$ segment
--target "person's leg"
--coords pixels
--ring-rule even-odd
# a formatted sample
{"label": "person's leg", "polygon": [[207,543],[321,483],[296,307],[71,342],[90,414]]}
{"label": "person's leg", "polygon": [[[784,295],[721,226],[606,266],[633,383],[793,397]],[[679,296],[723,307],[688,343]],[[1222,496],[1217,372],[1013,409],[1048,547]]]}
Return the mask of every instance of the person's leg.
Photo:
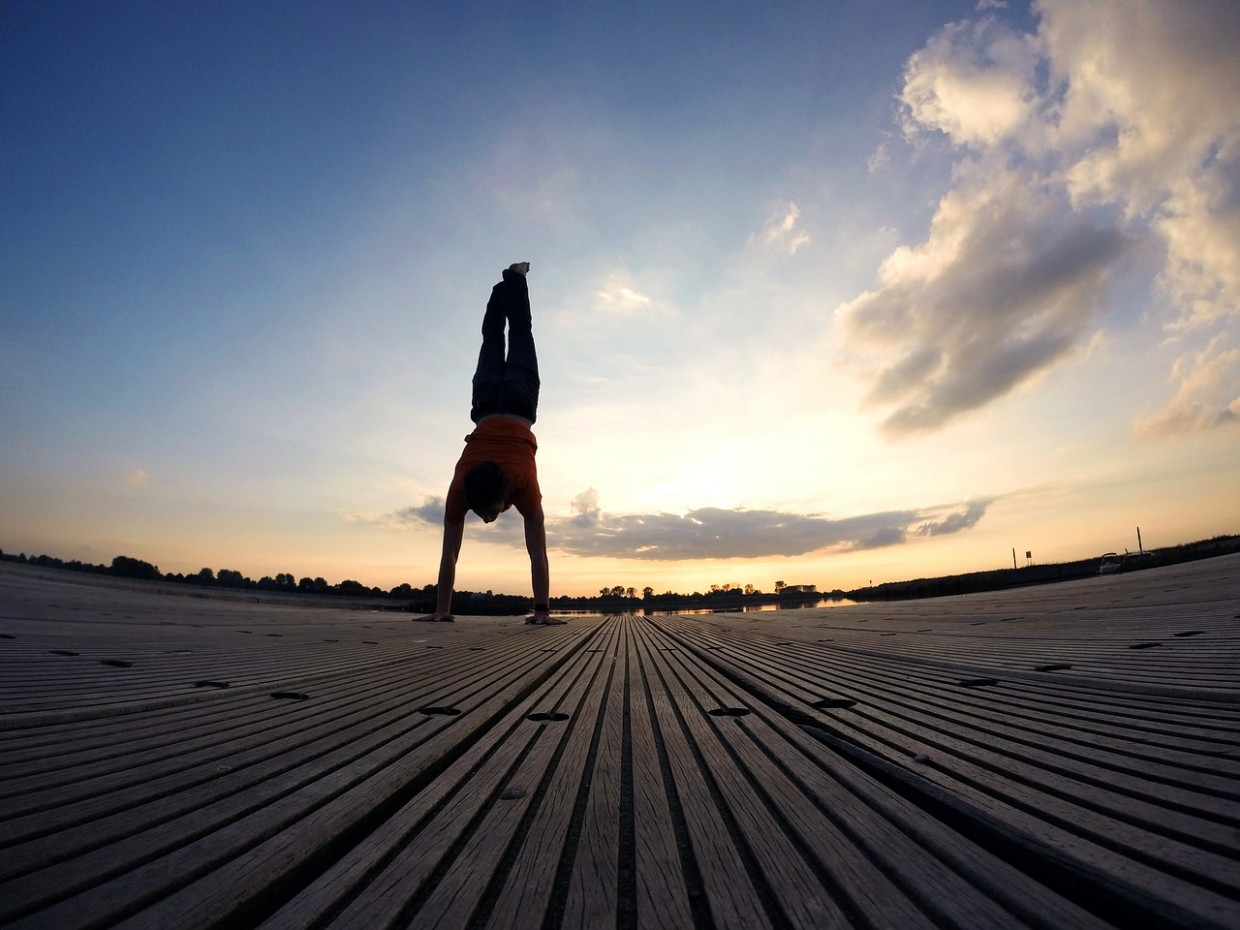
{"label": "person's leg", "polygon": [[536,348],[532,332],[532,317],[526,277],[508,268],[503,272],[505,293],[504,309],[508,320],[508,347],[505,377],[505,401],[509,411],[535,421],[540,389],[540,380]]}
{"label": "person's leg", "polygon": [[482,326],[483,339],[473,381],[471,418],[476,422],[481,416],[498,411],[503,402],[505,365],[505,329],[507,296],[505,283],[501,282],[493,287],[484,315]]}

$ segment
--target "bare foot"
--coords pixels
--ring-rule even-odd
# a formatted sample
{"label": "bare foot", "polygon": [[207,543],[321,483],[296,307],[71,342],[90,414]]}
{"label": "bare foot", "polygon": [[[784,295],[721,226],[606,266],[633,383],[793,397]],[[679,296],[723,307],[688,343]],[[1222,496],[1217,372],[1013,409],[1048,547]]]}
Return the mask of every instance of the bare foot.
{"label": "bare foot", "polygon": [[412,622],[454,622],[454,616],[450,614],[445,615],[431,614],[422,616],[411,618]]}
{"label": "bare foot", "polygon": [[568,622],[563,619],[551,617],[549,614],[536,614],[527,618],[525,623],[532,625],[564,625]]}

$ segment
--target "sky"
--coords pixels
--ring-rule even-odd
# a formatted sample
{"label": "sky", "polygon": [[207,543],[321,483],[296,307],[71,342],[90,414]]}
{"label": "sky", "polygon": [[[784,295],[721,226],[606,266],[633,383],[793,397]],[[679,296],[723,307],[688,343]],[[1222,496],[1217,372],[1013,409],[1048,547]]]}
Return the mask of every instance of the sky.
{"label": "sky", "polygon": [[[555,594],[590,594],[615,585],[687,592],[723,585],[815,584],[822,590],[1137,549],[1171,545],[1240,530],[1240,6],[1232,0],[705,2],[222,2],[3,3],[0,7],[0,550],[106,563],[123,554],[175,572],[228,568],[255,578],[283,573],[386,587],[435,581],[444,494],[465,437],[482,310],[502,267],[526,259],[542,376],[537,455]],[[456,580],[460,589],[528,594],[530,573],[518,514],[486,526],[470,517]]]}

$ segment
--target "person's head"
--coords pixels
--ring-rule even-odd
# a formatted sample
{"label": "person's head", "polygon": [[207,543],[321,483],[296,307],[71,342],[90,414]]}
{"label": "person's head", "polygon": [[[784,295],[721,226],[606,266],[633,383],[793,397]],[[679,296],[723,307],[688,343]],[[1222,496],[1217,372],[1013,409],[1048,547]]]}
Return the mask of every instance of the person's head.
{"label": "person's head", "polygon": [[504,496],[507,489],[507,478],[502,468],[496,462],[488,461],[473,466],[465,475],[463,485],[464,496],[470,509],[476,513],[487,523],[493,522],[504,508]]}

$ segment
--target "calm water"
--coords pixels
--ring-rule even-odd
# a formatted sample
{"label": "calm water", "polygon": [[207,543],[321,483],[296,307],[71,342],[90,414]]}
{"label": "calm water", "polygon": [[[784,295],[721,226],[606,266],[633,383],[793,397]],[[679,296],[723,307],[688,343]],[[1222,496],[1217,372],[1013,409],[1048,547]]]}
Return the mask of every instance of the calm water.
{"label": "calm water", "polygon": [[[783,612],[809,609],[851,606],[860,603],[849,599],[822,598],[816,601],[800,602],[795,605],[770,604],[748,605],[743,607],[715,608],[658,609],[652,610],[637,608],[633,612],[643,616],[702,615],[721,613],[754,612]],[[551,614],[565,616],[581,615],[590,616],[598,615],[599,611],[552,608]]]}
{"label": "calm water", "polygon": [[810,609],[839,607],[855,605],[860,602],[848,599],[823,598],[817,601],[801,602],[794,605],[772,604],[747,605],[742,608],[735,607],[725,608],[694,608],[679,610],[664,610],[640,611],[645,615],[702,615],[718,613],[755,612],[781,612]]}

